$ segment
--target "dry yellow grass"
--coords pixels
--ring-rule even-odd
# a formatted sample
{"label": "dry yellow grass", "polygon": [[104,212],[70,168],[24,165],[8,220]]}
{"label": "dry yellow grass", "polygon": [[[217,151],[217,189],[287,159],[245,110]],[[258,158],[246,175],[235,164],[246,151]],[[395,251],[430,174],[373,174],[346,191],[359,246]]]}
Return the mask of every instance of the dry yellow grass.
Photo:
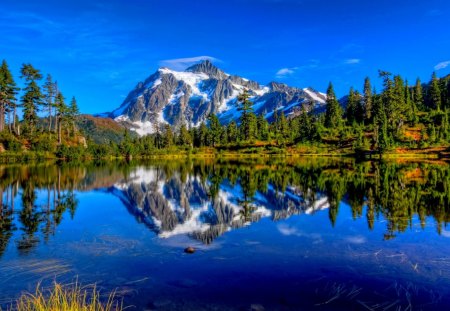
{"label": "dry yellow grass", "polygon": [[103,311],[124,310],[122,301],[115,298],[115,291],[108,295],[105,300],[102,300],[100,294],[95,285],[83,287],[77,282],[67,285],[62,285],[55,282],[51,289],[43,289],[39,283],[34,294],[26,293],[19,298],[16,303],[11,306],[11,310],[24,311]]}

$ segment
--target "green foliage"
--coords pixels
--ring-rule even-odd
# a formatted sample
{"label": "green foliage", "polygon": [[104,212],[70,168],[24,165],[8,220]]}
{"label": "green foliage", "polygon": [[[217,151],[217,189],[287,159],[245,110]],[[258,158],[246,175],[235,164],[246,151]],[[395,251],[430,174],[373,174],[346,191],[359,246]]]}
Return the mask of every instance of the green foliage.
{"label": "green foliage", "polygon": [[327,91],[326,111],[325,116],[325,126],[329,128],[335,128],[340,126],[342,122],[342,110],[341,106],[340,106],[335,94],[332,83],[330,81]]}
{"label": "green foliage", "polygon": [[85,151],[83,147],[77,146],[68,146],[64,144],[60,145],[59,144],[55,153],[56,156],[61,159],[70,160],[77,160],[83,158],[84,153]]}
{"label": "green foliage", "polygon": [[190,134],[185,125],[186,124],[182,124],[179,131],[178,140],[178,145],[185,147],[188,147],[192,145],[192,138]]}
{"label": "green foliage", "polygon": [[22,78],[24,78],[26,83],[24,90],[24,94],[21,99],[24,117],[24,121],[26,128],[31,135],[35,130],[38,119],[37,112],[39,111],[39,107],[43,102],[43,94],[41,93],[41,89],[37,83],[37,81],[42,79],[42,76],[39,70],[35,69],[31,64],[23,64],[21,70]]}
{"label": "green foliage", "polygon": [[0,133],[0,142],[7,151],[17,152],[22,150],[23,145],[16,136],[8,132],[4,131]]}
{"label": "green foliage", "polygon": [[253,103],[249,100],[250,96],[248,90],[243,90],[245,91],[238,96],[238,102],[241,104],[238,110],[241,111],[241,115],[240,119],[241,123],[240,129],[241,133],[240,134],[243,140],[247,141],[255,138],[256,136],[257,125],[256,124],[256,117],[253,112]]}
{"label": "green foliage", "polygon": [[[314,103],[303,102],[300,109],[287,116],[284,111],[275,109],[269,123],[265,117],[266,113],[256,116],[253,112],[253,105],[249,91],[245,90],[237,97],[241,114],[239,122],[232,121],[222,126],[217,115],[212,114],[197,128],[181,124],[179,128],[173,128],[168,124],[155,124],[153,134],[138,138],[137,133],[127,131],[123,135],[123,127],[111,120],[79,115],[78,104],[74,96],[68,105],[50,74],[46,77],[42,91],[38,83],[42,78],[41,72],[30,64],[22,64],[21,75],[25,83],[21,98],[23,117],[21,123],[15,113],[17,88],[5,60],[0,70],[0,139],[6,152],[32,151],[28,155],[54,155],[64,158],[92,157],[99,158],[111,156],[128,157],[181,152],[191,154],[193,148],[212,147],[203,149],[211,153],[222,153],[228,149],[242,152],[257,153],[261,150],[284,153],[292,147],[313,146],[324,152],[349,152],[361,150],[383,153],[394,147],[414,147],[432,144],[448,146],[450,137],[449,111],[450,107],[450,76],[438,78],[434,72],[430,84],[422,84],[418,78],[415,85],[411,88],[401,76],[384,71],[378,71],[384,85],[379,95],[373,90],[369,78],[365,78],[362,95],[351,87],[344,117],[342,108],[338,101],[331,82],[328,87],[325,113],[314,113]],[[45,118],[39,119],[37,114],[41,105]],[[89,142],[87,150],[83,134]],[[26,135],[22,137],[21,128]],[[6,120],[10,113],[14,115]],[[417,131],[423,129],[420,136]]]}
{"label": "green foliage", "polygon": [[18,89],[11,73],[7,64],[4,59],[0,68],[0,131],[4,130],[5,124],[5,114],[14,111],[15,113],[16,105],[16,97]]}
{"label": "green foliage", "polygon": [[216,146],[220,143],[222,134],[223,131],[220,123],[218,118],[215,114],[211,114],[209,117],[209,128],[212,146]]}
{"label": "green foliage", "polygon": [[442,105],[441,96],[441,92],[438,79],[435,72],[433,72],[432,78],[430,84],[429,94],[428,103],[429,108],[434,109],[440,110]]}
{"label": "green foliage", "polygon": [[373,105],[372,90],[371,83],[369,77],[366,77],[364,82],[363,95],[363,103],[364,119],[367,124],[371,123],[372,119],[373,109]]}
{"label": "green foliage", "polygon": [[55,139],[55,137],[48,134],[44,134],[37,136],[33,137],[32,141],[31,142],[31,150],[35,151],[50,152],[55,152],[57,147],[57,142]]}

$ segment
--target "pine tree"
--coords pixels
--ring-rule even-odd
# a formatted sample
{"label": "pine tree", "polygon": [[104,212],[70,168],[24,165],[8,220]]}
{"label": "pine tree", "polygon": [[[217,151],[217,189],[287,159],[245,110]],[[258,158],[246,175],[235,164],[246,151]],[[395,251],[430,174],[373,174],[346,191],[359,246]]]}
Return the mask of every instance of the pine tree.
{"label": "pine tree", "polygon": [[364,119],[368,125],[369,124],[370,124],[372,120],[373,102],[371,85],[369,77],[366,77],[364,83],[364,87],[363,91],[364,95],[363,100]]}
{"label": "pine tree", "polygon": [[410,89],[409,88],[408,82],[406,79],[405,84],[404,90],[405,106],[405,115],[406,115],[409,122],[412,123],[413,121],[413,109],[412,105]]}
{"label": "pine tree", "polygon": [[198,133],[198,146],[201,147],[208,146],[209,144],[209,140],[208,135],[209,137],[209,131],[205,123],[203,122],[202,122],[199,128]]}
{"label": "pine tree", "polygon": [[79,110],[77,102],[75,97],[72,97],[72,99],[68,108],[68,118],[72,128],[72,132],[74,136],[77,130],[76,126],[76,122],[78,118],[79,114]]}
{"label": "pine tree", "polygon": [[311,140],[312,133],[311,130],[312,130],[311,126],[312,126],[310,118],[306,109],[305,105],[302,105],[302,109],[301,113],[299,117],[299,134],[298,136],[300,141],[305,142]]}
{"label": "pine tree", "polygon": [[31,64],[23,64],[21,70],[21,78],[24,78],[26,82],[26,86],[24,89],[24,94],[21,99],[23,110],[24,118],[24,122],[31,134],[33,134],[34,130],[35,130],[38,118],[37,113],[39,109],[39,105],[41,105],[43,96],[41,90],[36,81],[42,79],[42,75],[40,74],[39,70],[35,69]]}
{"label": "pine tree", "polygon": [[379,137],[378,148],[379,152],[382,153],[387,150],[390,146],[390,137],[388,131],[388,121],[386,115],[386,113],[381,113],[380,117],[377,121]]}
{"label": "pine tree", "polygon": [[173,145],[174,139],[174,137],[172,129],[170,125],[171,124],[165,124],[164,127],[163,139],[163,143],[165,148],[169,148]]}
{"label": "pine tree", "polygon": [[221,131],[220,139],[220,143],[221,145],[225,145],[228,144],[228,137],[227,128],[226,126],[222,126]]}
{"label": "pine tree", "polygon": [[256,128],[255,120],[252,120],[253,108],[252,109],[253,103],[249,100],[250,96],[248,90],[244,90],[243,93],[238,96],[238,102],[242,105],[237,109],[242,112],[240,119],[241,123],[240,127],[243,139],[245,140],[249,140],[253,138],[252,127]]}
{"label": "pine tree", "polygon": [[279,125],[280,133],[282,138],[285,139],[289,137],[289,129],[287,120],[283,111],[281,111],[279,121]]}
{"label": "pine tree", "polygon": [[63,125],[67,120],[68,108],[66,104],[65,103],[65,99],[62,93],[58,92],[55,99],[56,117],[56,126],[58,137],[58,144],[62,144],[62,129]]}
{"label": "pine tree", "polygon": [[450,77],[447,77],[446,82],[447,80],[447,93],[446,91],[447,95],[447,100],[445,104],[446,106],[446,108],[450,108]]}
{"label": "pine tree", "polygon": [[[4,130],[5,122],[5,116],[7,112],[16,111],[16,97],[18,89],[11,73],[5,60],[3,60],[0,69],[0,131]],[[13,124],[15,119],[15,112],[13,118]]]}
{"label": "pine tree", "polygon": [[257,133],[258,139],[265,141],[269,139],[269,125],[263,114],[260,114],[257,118]]}
{"label": "pine tree", "polygon": [[327,91],[326,109],[325,118],[325,126],[329,128],[335,128],[340,126],[342,118],[342,110],[336,98],[333,87],[332,83],[330,81]]}
{"label": "pine tree", "polygon": [[450,77],[445,77],[447,78],[440,78],[439,81],[439,85],[441,97],[441,109],[444,110],[448,107],[447,104],[449,100],[448,101],[448,96],[450,95],[448,92],[448,85]]}
{"label": "pine tree", "polygon": [[186,147],[190,147],[192,144],[192,139],[187,129],[185,124],[183,123],[180,127],[178,139],[178,144],[181,146]]}
{"label": "pine tree", "polygon": [[436,129],[434,124],[430,124],[428,128],[428,141],[431,143],[435,143],[437,138]]}
{"label": "pine tree", "polygon": [[346,116],[348,125],[352,125],[356,121],[357,113],[357,105],[358,105],[356,96],[353,87],[351,87],[349,93],[348,97],[348,101],[346,109]]}
{"label": "pine tree", "polygon": [[46,78],[46,81],[43,87],[45,93],[44,96],[44,100],[45,106],[48,112],[48,131],[50,132],[52,129],[52,109],[55,105],[54,101],[57,94],[57,87],[55,81],[54,83],[50,74],[48,74]]}
{"label": "pine tree", "polygon": [[211,136],[211,142],[213,147],[218,146],[216,145],[220,143],[220,141],[222,133],[222,128],[220,122],[218,118],[215,114],[211,114],[209,117],[209,125]]}
{"label": "pine tree", "polygon": [[274,129],[275,135],[276,136],[278,135],[279,127],[279,121],[278,112],[278,108],[277,106],[274,110],[273,115],[273,122],[272,124]]}
{"label": "pine tree", "polygon": [[442,126],[442,137],[444,140],[448,140],[450,136],[449,137],[450,131],[449,133],[450,129],[449,116],[448,117],[449,113],[448,107],[445,111]]}
{"label": "pine tree", "polygon": [[424,106],[423,93],[423,91],[420,79],[418,78],[417,78],[413,94],[414,94],[413,101],[417,108],[421,110],[423,110]]}
{"label": "pine tree", "polygon": [[235,121],[231,121],[228,125],[227,130],[228,137],[228,141],[231,143],[235,143],[238,142],[239,133],[237,125]]}
{"label": "pine tree", "polygon": [[374,132],[374,144],[372,149],[377,149],[381,153],[388,149],[390,145],[390,141],[388,131],[387,119],[386,114],[381,96],[376,95],[376,91],[374,89],[373,94],[373,110]]}
{"label": "pine tree", "polygon": [[390,77],[391,73],[384,71],[379,70],[379,75],[383,80],[383,90],[381,94],[381,102],[383,114],[378,120],[378,122],[382,122],[379,120],[386,118],[387,120],[387,127],[388,133],[397,133],[397,122],[400,122],[399,111],[399,100],[396,95],[397,95],[396,89],[394,83]]}
{"label": "pine tree", "polygon": [[439,81],[437,77],[435,72],[433,72],[431,82],[430,80],[429,100],[429,105],[431,109],[441,110],[441,94],[439,86]]}
{"label": "pine tree", "polygon": [[396,75],[394,78],[394,93],[395,101],[394,103],[396,111],[398,118],[402,118],[400,119],[403,120],[404,116],[408,109],[406,105],[405,90],[405,85],[403,80],[400,75]]}
{"label": "pine tree", "polygon": [[161,127],[159,123],[155,121],[154,126],[154,144],[157,149],[160,149],[164,147],[163,137],[161,131]]}

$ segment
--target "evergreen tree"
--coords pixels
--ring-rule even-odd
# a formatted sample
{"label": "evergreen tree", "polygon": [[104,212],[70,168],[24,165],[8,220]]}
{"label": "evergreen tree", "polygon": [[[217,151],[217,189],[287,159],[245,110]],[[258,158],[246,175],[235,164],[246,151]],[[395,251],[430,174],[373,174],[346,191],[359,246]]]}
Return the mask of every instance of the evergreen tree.
{"label": "evergreen tree", "polygon": [[165,124],[164,127],[163,139],[163,143],[165,148],[169,148],[173,145],[174,139],[174,137],[172,129],[170,125],[171,124]]}
{"label": "evergreen tree", "polygon": [[325,126],[329,128],[335,128],[340,126],[342,118],[342,110],[336,98],[332,83],[330,81],[327,91],[326,109],[325,118]]}
{"label": "evergreen tree", "polygon": [[79,115],[79,110],[77,102],[75,97],[72,97],[70,104],[69,108],[68,106],[67,114],[68,120],[72,128],[72,132],[74,136],[77,130],[76,127],[76,122]]}
{"label": "evergreen tree", "polygon": [[448,108],[449,98],[450,95],[448,91],[449,87],[448,88],[450,77],[450,76],[447,76],[447,77],[439,79],[439,85],[441,96],[441,109],[444,110]]}
{"label": "evergreen tree", "polygon": [[220,144],[224,145],[228,144],[228,140],[227,127],[225,126],[223,126],[221,127]]}
{"label": "evergreen tree", "polygon": [[269,139],[269,125],[263,114],[260,114],[257,118],[257,127],[258,139],[265,141]]}
{"label": "evergreen tree", "polygon": [[417,109],[423,110],[424,106],[423,93],[423,91],[420,79],[418,78],[417,78],[413,93],[414,95],[413,99],[412,99],[414,104],[419,108]]}
{"label": "evergreen tree", "polygon": [[450,132],[449,113],[449,109],[447,108],[444,113],[444,115],[442,125],[442,139],[447,140],[450,138]]}
{"label": "evergreen tree", "polygon": [[[128,129],[125,129],[123,139],[119,146],[120,155],[124,155],[127,159],[131,159],[132,156],[135,152],[136,145],[132,140],[129,134],[129,133]],[[57,102],[61,100],[58,98],[59,94],[58,96],[57,94]],[[57,130],[60,131],[60,128]],[[60,103],[57,104],[60,105]]]}
{"label": "evergreen tree", "polygon": [[39,70],[35,69],[31,64],[23,64],[21,70],[21,78],[25,78],[26,86],[24,89],[24,94],[21,99],[23,110],[24,118],[24,122],[31,134],[33,134],[34,130],[35,130],[38,118],[37,113],[39,109],[39,105],[41,105],[43,96],[41,90],[36,81],[42,79],[42,75],[41,75]]}
{"label": "evergreen tree", "polygon": [[13,123],[15,119],[16,103],[16,97],[18,89],[11,73],[7,64],[4,59],[0,68],[0,131],[4,130],[5,122],[5,116],[7,112],[14,111]]}
{"label": "evergreen tree", "polygon": [[275,134],[275,136],[277,136],[279,132],[279,121],[278,112],[278,108],[277,106],[274,110],[273,115],[273,125],[272,123],[273,130]]}
{"label": "evergreen tree", "polygon": [[192,139],[187,129],[185,124],[183,123],[181,126],[179,131],[178,142],[179,145],[185,147],[190,147],[192,144]]}
{"label": "evergreen tree", "polygon": [[222,128],[220,124],[220,122],[218,118],[215,114],[211,114],[209,117],[209,125],[211,137],[211,142],[213,147],[218,146],[216,145],[220,143],[220,141],[222,133]]}
{"label": "evergreen tree", "polygon": [[58,137],[58,143],[61,144],[62,142],[62,130],[63,124],[67,122],[68,108],[66,104],[65,103],[65,98],[64,98],[62,93],[58,92],[55,99],[56,117],[56,126]]}
{"label": "evergreen tree", "polygon": [[364,115],[364,119],[368,125],[369,124],[370,124],[372,120],[372,116],[373,104],[371,84],[369,77],[366,77],[364,83],[363,96],[364,94],[363,101]]}
{"label": "evergreen tree", "polygon": [[439,85],[439,81],[437,77],[435,72],[433,72],[432,77],[430,84],[429,97],[429,107],[432,109],[440,110],[441,108],[441,93]]}
{"label": "evergreen tree", "polygon": [[161,127],[159,123],[157,122],[155,123],[154,124],[154,144],[157,149],[160,149],[164,147],[163,135],[162,135],[161,131]]}
{"label": "evergreen tree", "polygon": [[302,110],[300,115],[298,124],[299,126],[299,140],[303,142],[310,141],[312,137],[312,126],[310,118],[306,109],[305,105],[302,105]]}
{"label": "evergreen tree", "polygon": [[55,98],[57,94],[57,89],[55,81],[54,83],[50,74],[48,74],[44,85],[43,88],[45,93],[44,96],[44,103],[46,108],[48,112],[48,131],[50,132],[52,129],[52,108],[53,108],[55,104],[54,105]]}
{"label": "evergreen tree", "polygon": [[279,126],[280,134],[283,139],[285,139],[289,137],[289,129],[287,120],[283,111],[281,111],[279,121]]}
{"label": "evergreen tree", "polygon": [[436,129],[434,124],[430,124],[428,127],[428,141],[431,143],[435,143],[437,138]]}
{"label": "evergreen tree", "polygon": [[446,82],[447,88],[447,93],[446,91],[447,96],[447,100],[445,104],[446,106],[446,108],[450,108],[450,77],[447,77],[446,81],[447,83]]}
{"label": "evergreen tree", "polygon": [[405,91],[405,85],[403,80],[400,75],[396,75],[394,78],[394,95],[395,99],[394,103],[398,119],[399,118],[399,122],[403,122],[403,120],[405,116],[406,113],[407,115],[408,108],[406,104]]}
{"label": "evergreen tree", "polygon": [[377,121],[378,131],[379,135],[378,148],[379,152],[382,153],[387,150],[390,146],[390,137],[388,131],[388,122],[385,111],[383,114],[383,111],[380,115],[380,117]]}
{"label": "evergreen tree", "polygon": [[355,92],[353,88],[351,86],[348,97],[348,101],[346,109],[346,116],[348,125],[352,125],[355,121],[356,123],[357,113],[358,107],[357,106],[358,104]]}
{"label": "evergreen tree", "polygon": [[208,146],[209,144],[209,140],[208,135],[209,137],[209,131],[205,123],[203,122],[202,122],[199,128],[198,133],[198,146],[201,147]]}
{"label": "evergreen tree", "polygon": [[374,143],[371,149],[375,149],[382,153],[389,148],[390,144],[390,140],[389,138],[386,113],[384,109],[383,101],[381,96],[377,96],[375,90],[373,93],[373,109],[374,131]]}
{"label": "evergreen tree", "polygon": [[379,74],[383,81],[383,86],[384,88],[381,94],[381,108],[382,112],[378,118],[378,123],[385,118],[388,120],[386,125],[388,133],[392,133],[397,132],[397,124],[400,120],[399,115],[399,104],[394,84],[390,77],[391,73],[384,71],[379,70]]}
{"label": "evergreen tree", "polygon": [[228,125],[227,130],[228,137],[228,141],[231,143],[235,143],[238,142],[239,132],[237,125],[235,121],[231,121]]}
{"label": "evergreen tree", "polygon": [[238,102],[241,104],[238,110],[241,111],[241,115],[240,119],[241,123],[240,127],[243,139],[248,140],[254,138],[252,131],[256,126],[255,121],[257,120],[252,120],[253,110],[253,103],[249,100],[250,96],[249,92],[245,89],[242,94],[238,95]]}

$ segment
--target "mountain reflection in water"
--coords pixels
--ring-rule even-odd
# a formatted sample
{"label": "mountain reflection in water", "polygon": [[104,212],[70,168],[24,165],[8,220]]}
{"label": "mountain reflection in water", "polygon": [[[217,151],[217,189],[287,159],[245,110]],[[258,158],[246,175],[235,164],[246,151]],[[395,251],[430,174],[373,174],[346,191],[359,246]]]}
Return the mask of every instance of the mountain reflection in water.
{"label": "mountain reflection in water", "polygon": [[[356,164],[350,161],[310,161],[234,162],[176,161],[152,163],[126,163],[77,166],[57,166],[53,165],[29,166],[3,166],[0,170],[0,195],[4,198],[0,207],[0,255],[4,250],[13,231],[20,230],[23,238],[15,243],[19,249],[26,250],[42,239],[47,240],[61,221],[63,213],[68,210],[73,217],[77,206],[76,191],[102,190],[119,197],[131,214],[163,238],[184,234],[208,244],[227,231],[246,226],[267,216],[276,221],[298,214],[312,214],[318,210],[327,209],[331,225],[335,224],[339,210],[339,202],[343,201],[350,205],[353,217],[366,217],[369,230],[373,228],[375,219],[381,214],[387,221],[384,239],[390,239],[409,228],[415,214],[419,217],[421,225],[425,226],[427,216],[433,216],[437,226],[437,232],[441,233],[443,225],[449,221],[450,183],[450,170],[447,164],[413,163],[401,164],[368,162]],[[37,203],[38,193],[45,199]],[[35,235],[40,230],[42,237]]]}
{"label": "mountain reflection in water", "polygon": [[[349,160],[289,158],[252,160],[157,160],[149,162],[120,162],[69,164],[0,165],[0,306],[4,307],[24,289],[31,290],[40,280],[70,282],[78,275],[83,282],[96,282],[109,291],[119,288],[127,303],[135,305],[137,309],[178,310],[211,310],[213,304],[217,309],[246,310],[254,301],[263,303],[268,310],[329,309],[406,309],[410,306],[425,310],[447,305],[450,293],[450,262],[446,226],[449,220],[450,186],[450,166],[443,162],[356,162]],[[183,248],[192,244],[199,250],[193,255],[183,254]]]}

